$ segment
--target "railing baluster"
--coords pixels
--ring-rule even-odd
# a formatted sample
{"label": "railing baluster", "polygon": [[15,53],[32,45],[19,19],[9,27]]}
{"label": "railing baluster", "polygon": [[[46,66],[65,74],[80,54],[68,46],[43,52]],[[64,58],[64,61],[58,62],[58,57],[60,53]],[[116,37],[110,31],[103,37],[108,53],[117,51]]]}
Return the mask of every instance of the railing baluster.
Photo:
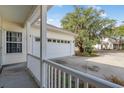
{"label": "railing baluster", "polygon": [[61,88],[61,70],[59,70],[58,79],[58,88]]}
{"label": "railing baluster", "polygon": [[88,88],[88,82],[84,82],[84,88]]}
{"label": "railing baluster", "polygon": [[51,88],[53,88],[53,67],[51,67]]}
{"label": "railing baluster", "polygon": [[57,69],[55,67],[55,71],[54,78],[55,76],[54,81],[54,86],[56,89],[57,85]]}
{"label": "railing baluster", "polygon": [[48,79],[48,64],[46,62],[45,65],[45,88],[47,88],[48,81],[46,79]]}
{"label": "railing baluster", "polygon": [[79,88],[79,78],[76,78],[75,81],[75,88]]}
{"label": "railing baluster", "polygon": [[70,74],[68,77],[68,87],[71,88],[72,84],[72,78]]}
{"label": "railing baluster", "polygon": [[48,80],[49,82],[48,87],[50,88],[51,87],[50,84],[51,83],[50,76],[50,70],[51,72],[50,68],[51,68],[49,64],[48,69],[48,76],[49,76]]}
{"label": "railing baluster", "polygon": [[63,88],[66,88],[66,74],[67,73],[63,72]]}
{"label": "railing baluster", "polygon": [[[45,63],[45,69],[48,69],[44,71],[47,73],[45,74],[46,76],[45,76],[46,78],[45,79],[48,79],[44,81],[48,81],[46,82],[47,83],[47,87],[49,87],[50,88],[52,86],[52,87],[59,87],[60,88],[60,87],[74,87],[72,85],[73,84],[73,81],[72,80],[73,78],[72,77],[76,77],[76,79],[75,79],[75,87],[79,87],[80,86],[80,82],[79,81],[84,81],[83,83],[84,83],[84,86],[83,87],[87,88],[90,87],[89,85],[91,84],[93,84],[94,86],[97,86],[97,87],[105,87],[105,88],[109,88],[110,87],[110,88],[122,88],[123,87],[117,84],[107,81],[103,79],[100,79],[100,78],[91,75],[87,73],[84,73],[84,72],[80,72],[81,71],[76,70],[67,66],[65,66],[61,64],[58,64],[58,63],[49,60],[44,60]],[[40,62],[40,58],[34,56],[33,55],[28,54],[28,59],[30,59],[29,61],[31,61],[32,60],[33,61],[34,60],[34,63],[36,61]],[[61,72],[65,72],[63,73],[63,85],[61,85],[61,82],[62,82],[61,80]],[[32,73],[36,73],[36,72],[32,71],[32,69],[29,67],[29,69],[32,71]],[[67,77],[68,78],[68,82],[67,82],[67,80],[66,80],[66,75],[69,75]],[[51,70],[51,69],[55,69],[55,74],[54,74],[54,72],[53,72],[54,70]],[[34,77],[39,78],[37,76],[35,76],[35,74],[34,74]],[[68,86],[66,86],[66,82],[68,83]],[[55,79],[53,83],[53,79]],[[55,78],[54,78],[54,75],[55,75]],[[52,85],[55,84],[55,86]],[[53,67],[51,68],[51,67]],[[53,71],[51,72],[51,71]],[[86,78],[88,78],[86,79]],[[43,75],[44,75],[44,74]],[[72,75],[72,76],[71,76]],[[85,81],[86,80],[86,81]],[[52,81],[52,82],[51,81]],[[45,87],[46,87],[46,86]]]}

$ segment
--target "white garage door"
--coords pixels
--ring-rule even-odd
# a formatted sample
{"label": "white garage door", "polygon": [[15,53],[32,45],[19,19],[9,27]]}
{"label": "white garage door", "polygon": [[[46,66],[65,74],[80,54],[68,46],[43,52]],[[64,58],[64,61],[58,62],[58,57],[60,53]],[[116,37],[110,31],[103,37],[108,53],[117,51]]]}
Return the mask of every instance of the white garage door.
{"label": "white garage door", "polygon": [[[70,56],[74,54],[74,43],[70,41],[66,40],[62,40],[52,39],[48,39],[47,44],[47,50],[46,54],[47,58],[55,58],[59,57]],[[33,39],[33,54],[39,57],[40,57],[40,42],[39,41],[35,39],[34,41]]]}
{"label": "white garage door", "polygon": [[70,56],[71,54],[71,42],[70,41],[62,40],[48,39],[47,46],[47,57],[49,58],[53,58],[66,56]]}

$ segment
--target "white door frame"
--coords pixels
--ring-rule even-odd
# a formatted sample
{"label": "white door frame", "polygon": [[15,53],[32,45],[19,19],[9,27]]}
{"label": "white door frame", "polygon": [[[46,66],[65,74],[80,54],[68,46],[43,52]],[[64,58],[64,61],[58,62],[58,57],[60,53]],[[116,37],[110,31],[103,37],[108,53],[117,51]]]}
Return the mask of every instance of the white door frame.
{"label": "white door frame", "polygon": [[0,68],[2,64],[2,29],[0,27]]}
{"label": "white door frame", "polygon": [[0,15],[0,69],[2,65],[2,17]]}

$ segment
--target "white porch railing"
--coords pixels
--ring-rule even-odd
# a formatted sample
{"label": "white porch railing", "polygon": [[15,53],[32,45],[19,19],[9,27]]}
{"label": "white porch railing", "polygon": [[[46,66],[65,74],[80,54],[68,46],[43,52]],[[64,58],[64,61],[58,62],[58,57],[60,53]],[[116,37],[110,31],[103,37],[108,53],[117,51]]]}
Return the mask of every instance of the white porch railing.
{"label": "white porch railing", "polygon": [[[45,71],[44,69],[45,73],[45,86],[43,87],[54,88],[80,88],[78,87],[85,88],[91,88],[89,87],[93,88],[95,87],[102,88],[121,88],[122,86],[116,84],[99,78],[83,72],[81,72],[72,68],[65,66],[49,60],[45,60],[43,61],[45,64]],[[36,57],[30,55],[31,57],[36,58]]]}
{"label": "white porch railing", "polygon": [[28,54],[27,59],[27,67],[30,71],[31,73],[35,78],[35,79],[39,86],[40,86],[40,58],[37,57],[30,54]]}

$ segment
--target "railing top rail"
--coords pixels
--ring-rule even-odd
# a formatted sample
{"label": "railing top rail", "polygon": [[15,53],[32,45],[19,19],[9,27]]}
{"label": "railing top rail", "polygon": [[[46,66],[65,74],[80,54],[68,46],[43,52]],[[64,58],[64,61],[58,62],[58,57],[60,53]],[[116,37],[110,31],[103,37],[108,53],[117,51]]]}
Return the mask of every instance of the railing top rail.
{"label": "railing top rail", "polygon": [[[63,65],[50,60],[43,60],[43,62],[47,62],[46,63],[51,65],[52,66],[65,72],[72,75],[73,76],[74,76],[81,79],[86,82],[88,82],[92,84],[96,85],[100,87],[113,88],[120,88],[124,87],[119,85],[108,81],[94,76],[87,73],[82,72],[78,70],[74,69],[70,67],[65,66]],[[31,54],[28,54],[28,55],[37,59],[40,60],[40,58],[35,56]]]}
{"label": "railing top rail", "polygon": [[38,60],[40,60],[40,57],[36,56],[32,54],[28,53],[27,55],[31,56]]}
{"label": "railing top rail", "polygon": [[67,73],[72,75],[85,81],[86,82],[88,82],[92,84],[96,85],[100,87],[113,88],[121,88],[123,87],[119,85],[108,81],[94,76],[87,73],[82,72],[69,67],[62,65],[50,60],[44,60],[44,62],[46,62],[51,65]]}

